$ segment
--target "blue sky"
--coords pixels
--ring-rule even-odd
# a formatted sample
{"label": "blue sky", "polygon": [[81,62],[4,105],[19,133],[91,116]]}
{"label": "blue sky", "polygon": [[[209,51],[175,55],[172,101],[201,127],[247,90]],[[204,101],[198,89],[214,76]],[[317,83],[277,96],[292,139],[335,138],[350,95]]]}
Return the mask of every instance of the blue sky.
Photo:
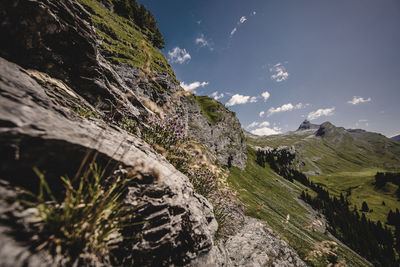
{"label": "blue sky", "polygon": [[163,52],[171,64],[178,78],[186,89],[195,91],[199,95],[207,95],[216,97],[231,110],[235,111],[243,127],[258,134],[270,134],[295,130],[304,119],[309,118],[314,124],[329,121],[338,126],[349,128],[359,128],[382,133],[389,137],[400,133],[400,1],[396,0],[260,0],[201,0],[140,0],[154,14],[167,44]]}

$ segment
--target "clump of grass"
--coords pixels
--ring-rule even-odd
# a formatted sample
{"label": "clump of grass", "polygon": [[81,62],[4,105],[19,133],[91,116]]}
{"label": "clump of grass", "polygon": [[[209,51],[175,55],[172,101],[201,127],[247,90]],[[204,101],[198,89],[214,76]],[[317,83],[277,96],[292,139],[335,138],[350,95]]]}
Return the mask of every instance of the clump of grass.
{"label": "clump of grass", "polygon": [[41,221],[39,232],[39,245],[36,250],[47,249],[55,255],[61,255],[68,256],[69,261],[81,264],[95,265],[100,262],[104,263],[110,262],[110,250],[114,248],[112,244],[119,239],[125,238],[118,233],[133,220],[135,212],[132,207],[125,206],[122,200],[130,185],[138,178],[134,175],[119,173],[113,176],[109,182],[105,180],[105,170],[98,167],[96,163],[92,162],[82,176],[71,180],[67,177],[60,177],[65,186],[65,196],[61,201],[53,194],[42,172],[35,168],[34,170],[40,180],[39,193],[35,194],[24,190],[28,198],[19,201],[25,205],[36,208],[38,212],[38,216]]}
{"label": "clump of grass", "polygon": [[85,108],[79,107],[74,109],[75,113],[76,113],[80,116],[84,117],[85,118],[100,118],[100,116],[93,110],[89,108],[83,107]]}
{"label": "clump of grass", "polygon": [[138,126],[136,121],[135,120],[124,117],[118,122],[118,124],[120,127],[128,132],[135,134],[138,132]]}
{"label": "clump of grass", "polygon": [[227,109],[222,105],[222,104],[212,99],[207,96],[194,96],[195,100],[201,108],[202,112],[205,116],[211,125],[215,124],[220,121],[221,121],[224,115],[223,115],[222,111]]}

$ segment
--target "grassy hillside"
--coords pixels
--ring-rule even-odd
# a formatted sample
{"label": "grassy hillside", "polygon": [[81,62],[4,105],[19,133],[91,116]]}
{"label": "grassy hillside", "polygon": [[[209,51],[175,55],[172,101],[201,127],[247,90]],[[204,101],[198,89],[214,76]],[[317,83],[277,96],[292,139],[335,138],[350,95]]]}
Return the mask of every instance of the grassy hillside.
{"label": "grassy hillside", "polygon": [[[367,201],[368,207],[374,211],[366,213],[366,217],[375,221],[380,220],[384,223],[390,209],[400,208],[400,203],[395,195],[395,191],[397,187],[389,183],[383,188],[378,190],[373,186],[374,176],[378,171],[400,171],[400,143],[387,138],[379,134],[360,131],[349,132],[341,128],[335,127],[330,130],[320,137],[316,137],[312,131],[307,131],[291,132],[280,135],[270,136],[254,139],[248,139],[249,143],[254,145],[276,147],[283,145],[290,146],[295,146],[298,160],[304,162],[305,166],[301,167],[301,171],[307,173],[310,180],[324,185],[331,193],[338,195],[341,193],[348,195],[350,202],[360,208],[363,201]],[[381,205],[383,201],[387,205]]]}
{"label": "grassy hillside", "polygon": [[91,13],[91,17],[93,24],[96,28],[96,33],[101,41],[102,39],[101,46],[107,59],[114,63],[124,63],[141,68],[144,70],[155,71],[160,71],[168,73],[173,77],[176,77],[170,65],[163,55],[153,46],[151,42],[145,34],[144,30],[140,28],[132,21],[113,13],[109,10],[97,0],[77,0]]}
{"label": "grassy hillside", "polygon": [[[267,222],[271,228],[275,231],[294,248],[298,251],[299,255],[304,259],[313,251],[315,245],[328,240],[332,240],[327,234],[317,231],[313,231],[309,229],[313,222],[317,220],[305,206],[301,205],[297,198],[301,192],[305,187],[297,182],[292,183],[281,177],[268,167],[262,168],[255,161],[256,157],[256,153],[253,149],[249,148],[247,165],[244,171],[234,167],[230,171],[229,182],[240,194],[240,198],[247,206],[247,211],[248,215],[261,219]],[[358,256],[343,246],[339,245],[337,254],[339,255],[338,261],[345,260],[348,266],[367,266],[366,262]],[[314,266],[327,266],[327,256],[325,255],[307,262]],[[287,220],[289,214],[289,220]]]}

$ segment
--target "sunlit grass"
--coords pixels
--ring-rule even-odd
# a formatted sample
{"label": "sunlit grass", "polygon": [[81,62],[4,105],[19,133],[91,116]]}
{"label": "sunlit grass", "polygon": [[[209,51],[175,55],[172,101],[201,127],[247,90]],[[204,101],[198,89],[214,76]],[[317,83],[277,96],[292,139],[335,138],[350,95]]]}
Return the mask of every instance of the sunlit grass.
{"label": "sunlit grass", "polygon": [[[314,232],[304,229],[313,222],[308,216],[308,212],[296,199],[305,187],[297,182],[292,183],[278,175],[268,167],[262,168],[255,162],[256,154],[255,150],[249,149],[247,165],[244,171],[234,167],[230,169],[229,181],[240,194],[240,198],[247,206],[247,215],[261,219],[267,222],[269,226],[294,248],[298,251],[299,255],[304,259],[313,248],[316,243],[326,240],[331,240],[326,234],[316,231]],[[348,266],[366,266],[366,263],[358,256],[340,245],[338,249],[339,260],[344,259]],[[316,260],[308,263],[314,266],[326,266],[326,262]],[[287,215],[291,215],[287,224]]]}

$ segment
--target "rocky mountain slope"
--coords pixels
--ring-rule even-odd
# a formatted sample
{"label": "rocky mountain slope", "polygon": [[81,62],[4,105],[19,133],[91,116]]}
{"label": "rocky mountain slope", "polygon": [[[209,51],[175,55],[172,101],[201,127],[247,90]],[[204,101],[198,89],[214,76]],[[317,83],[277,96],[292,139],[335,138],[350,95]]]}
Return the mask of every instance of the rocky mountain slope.
{"label": "rocky mountain slope", "polygon": [[[182,89],[167,61],[133,22],[113,13],[112,2],[91,0],[20,0],[0,2],[0,34],[7,42],[0,42],[0,138],[1,142],[0,189],[4,197],[0,201],[0,266],[46,266],[80,264],[92,265],[183,266],[256,266],[267,265],[300,266],[305,265],[295,252],[262,221],[245,216],[240,202],[230,198],[236,194],[228,189],[224,166],[236,166],[240,170],[246,166],[247,150],[243,132],[235,115],[219,103],[209,98],[190,95]],[[104,168],[106,178],[99,188],[99,200],[107,199],[114,189],[112,182],[134,177],[133,181],[109,205],[120,204],[132,211],[128,221],[105,239],[104,244],[111,252],[102,248],[95,255],[89,251],[68,251],[77,254],[73,263],[68,256],[62,236],[46,235],[45,231],[65,231],[64,227],[54,229],[44,213],[90,209],[94,204],[76,203],[70,207],[71,195],[77,197],[84,188],[74,184],[88,164],[95,174],[91,160]],[[225,202],[212,195],[206,179],[217,179],[209,173],[216,173],[218,178],[212,188],[221,188]],[[85,222],[86,216],[79,216],[80,228],[91,230],[92,222]],[[186,157],[194,153],[198,161],[187,169]],[[100,227],[115,227],[119,218],[113,218],[117,221],[100,221]],[[107,218],[113,214],[101,204],[98,212]],[[176,142],[170,144],[150,143],[160,137]],[[26,189],[32,191],[28,203],[40,203],[27,210]],[[164,129],[177,120],[183,123],[182,128]],[[178,147],[176,139],[185,136],[188,146]],[[101,239],[103,232],[92,231],[94,240]],[[228,233],[216,242],[222,228]],[[69,216],[63,215],[51,219],[64,221]],[[86,177],[81,183],[93,181]],[[165,149],[175,149],[172,154]],[[200,184],[193,177],[199,177]],[[81,238],[91,238],[86,234]]]}

